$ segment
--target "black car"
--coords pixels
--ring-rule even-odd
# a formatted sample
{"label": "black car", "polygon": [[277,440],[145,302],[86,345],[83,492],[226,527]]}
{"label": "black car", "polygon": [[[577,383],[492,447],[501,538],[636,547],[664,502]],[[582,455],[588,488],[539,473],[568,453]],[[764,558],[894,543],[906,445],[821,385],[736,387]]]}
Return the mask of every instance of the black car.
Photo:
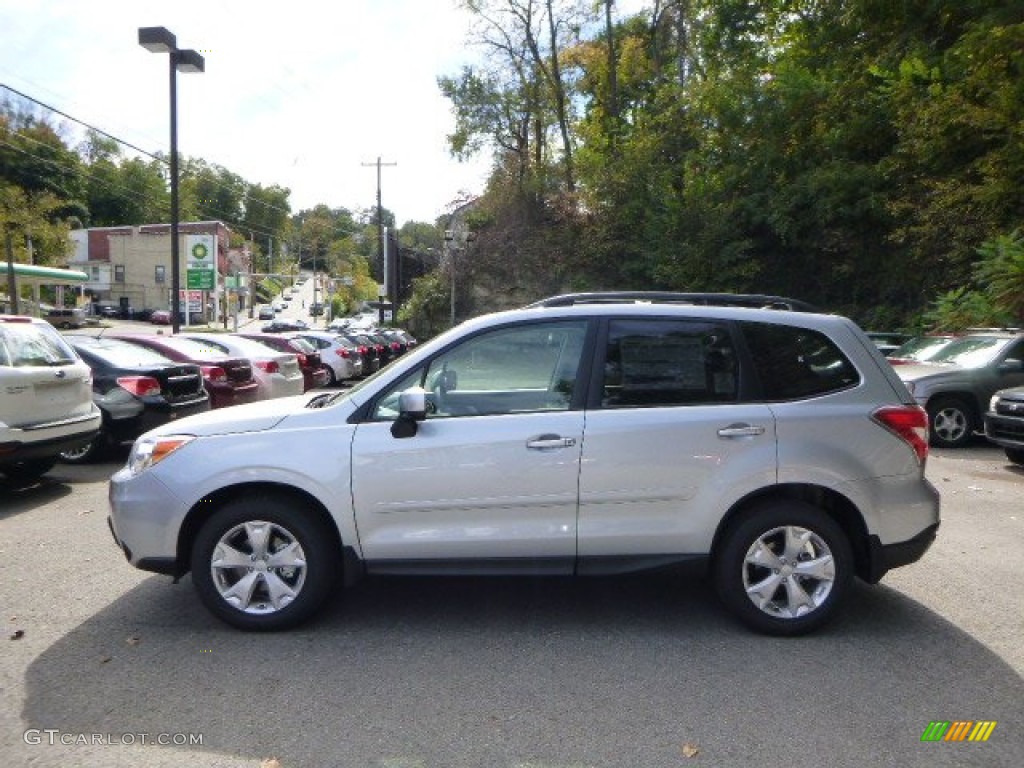
{"label": "black car", "polygon": [[71,463],[81,463],[97,457],[109,446],[130,442],[143,433],[166,422],[210,409],[210,399],[204,386],[202,373],[198,365],[175,362],[154,351],[111,337],[80,336],[68,335],[67,340],[90,367],[93,375],[93,400],[103,414],[100,433],[86,446],[61,453],[61,460]]}
{"label": "black car", "polygon": [[997,391],[991,399],[988,412],[984,416],[984,431],[989,440],[1003,448],[1008,459],[1015,464],[1024,465],[1024,387],[1017,387]]}
{"label": "black car", "polygon": [[304,321],[300,319],[278,319],[266,324],[261,327],[262,333],[277,333],[291,331],[296,331],[309,330],[309,325]]}
{"label": "black car", "polygon": [[337,334],[357,349],[360,356],[363,362],[363,375],[367,376],[379,370],[383,365],[381,351],[378,345],[365,335],[348,332]]}

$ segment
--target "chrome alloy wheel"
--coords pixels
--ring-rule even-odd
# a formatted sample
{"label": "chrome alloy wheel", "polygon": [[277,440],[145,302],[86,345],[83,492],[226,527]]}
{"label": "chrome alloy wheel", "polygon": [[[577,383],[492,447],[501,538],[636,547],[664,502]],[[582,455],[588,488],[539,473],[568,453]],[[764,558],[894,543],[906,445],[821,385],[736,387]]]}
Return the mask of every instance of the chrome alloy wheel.
{"label": "chrome alloy wheel", "polygon": [[836,570],[833,554],[823,538],[811,530],[797,526],[781,526],[763,533],[752,543],[743,559],[743,587],[748,598],[759,610],[771,616],[784,619],[798,618],[814,611],[827,601],[836,578]]}
{"label": "chrome alloy wheel", "polygon": [[266,615],[280,611],[297,598],[305,583],[307,571],[306,555],[294,534],[279,524],[256,520],[250,520],[232,527],[221,536],[214,547],[210,562],[210,572],[214,586],[223,600],[234,608],[248,614]]}
{"label": "chrome alloy wheel", "polygon": [[966,414],[960,406],[950,405],[936,411],[932,417],[932,425],[934,433],[946,444],[954,444],[963,441],[968,431],[968,422]]}

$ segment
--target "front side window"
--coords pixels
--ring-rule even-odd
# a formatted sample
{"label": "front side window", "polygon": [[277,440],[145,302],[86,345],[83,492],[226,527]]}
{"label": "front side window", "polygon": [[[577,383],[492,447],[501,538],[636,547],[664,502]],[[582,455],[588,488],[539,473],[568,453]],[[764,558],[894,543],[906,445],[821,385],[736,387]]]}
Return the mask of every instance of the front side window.
{"label": "front side window", "polygon": [[634,320],[613,320],[609,326],[602,394],[602,406],[608,408],[694,405],[733,402],[737,398],[738,380],[736,357],[730,334],[727,327],[711,322],[658,319],[638,319]]}
{"label": "front side window", "polygon": [[428,391],[428,419],[450,417],[569,410],[578,382],[578,374],[587,328],[586,320],[527,325],[490,331],[471,338],[438,356],[428,363],[403,377],[382,396],[372,414],[373,420],[393,420],[398,414],[398,399],[401,392],[412,386],[421,386]]}
{"label": "front side window", "polygon": [[848,388],[859,382],[859,374],[852,364],[832,341],[822,333],[803,328],[777,324],[745,322],[742,327],[766,399],[778,401],[798,399],[826,394]]}

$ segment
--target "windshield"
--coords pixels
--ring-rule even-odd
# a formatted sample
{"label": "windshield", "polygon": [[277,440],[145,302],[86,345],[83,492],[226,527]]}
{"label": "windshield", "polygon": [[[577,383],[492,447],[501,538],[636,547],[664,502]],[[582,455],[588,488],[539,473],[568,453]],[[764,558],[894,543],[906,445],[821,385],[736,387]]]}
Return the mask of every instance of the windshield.
{"label": "windshield", "polygon": [[972,336],[954,340],[932,357],[930,362],[937,363],[953,364],[968,368],[975,368],[982,367],[992,362],[1012,339],[983,336]]}
{"label": "windshield", "polygon": [[955,339],[951,336],[921,336],[910,340],[903,344],[892,353],[891,358],[910,358],[921,361],[930,360]]}

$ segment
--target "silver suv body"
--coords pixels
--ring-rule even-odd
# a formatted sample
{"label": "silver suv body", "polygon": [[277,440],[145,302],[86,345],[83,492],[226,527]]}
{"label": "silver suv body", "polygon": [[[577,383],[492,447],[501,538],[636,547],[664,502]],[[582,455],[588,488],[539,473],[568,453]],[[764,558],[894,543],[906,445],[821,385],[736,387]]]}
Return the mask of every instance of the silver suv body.
{"label": "silver suv body", "polygon": [[707,561],[725,604],[754,629],[782,635],[813,630],[832,614],[855,574],[874,583],[890,568],[918,560],[933,540],[939,524],[939,496],[925,478],[926,418],[875,346],[853,322],[837,316],[730,307],[619,303],[537,307],[476,318],[416,349],[348,392],[252,404],[162,427],[137,440],[127,465],[111,479],[112,531],[131,564],[178,577],[190,569],[200,597],[215,614],[239,628],[267,629],[291,626],[312,614],[345,578],[364,573],[607,574],[696,560]]}
{"label": "silver suv body", "polygon": [[19,316],[0,315],[0,472],[15,480],[32,480],[50,469],[63,451],[77,449],[90,443],[100,428],[102,415],[92,400],[92,375],[90,369],[50,324],[39,319]]}

